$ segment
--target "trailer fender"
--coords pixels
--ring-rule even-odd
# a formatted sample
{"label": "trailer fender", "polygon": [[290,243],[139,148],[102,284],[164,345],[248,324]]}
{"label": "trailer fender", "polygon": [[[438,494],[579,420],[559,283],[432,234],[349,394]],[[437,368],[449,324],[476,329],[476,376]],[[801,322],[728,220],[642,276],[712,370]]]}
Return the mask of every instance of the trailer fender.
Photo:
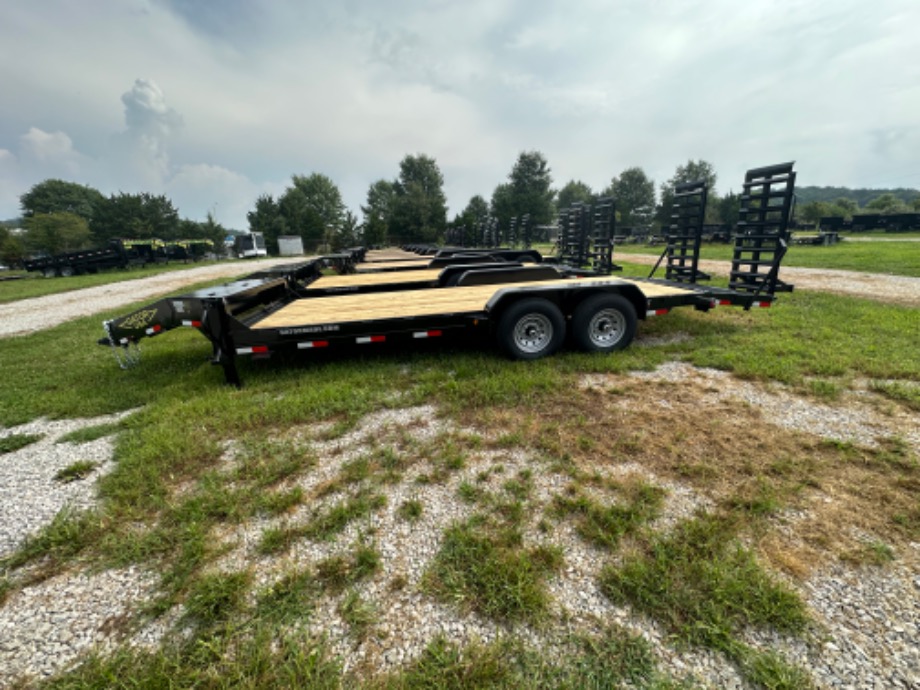
{"label": "trailer fender", "polygon": [[618,281],[613,281],[609,284],[575,289],[566,294],[563,306],[564,311],[567,316],[573,316],[579,305],[599,295],[619,295],[629,302],[632,306],[638,319],[645,319],[648,311],[648,302],[641,290],[635,284]]}

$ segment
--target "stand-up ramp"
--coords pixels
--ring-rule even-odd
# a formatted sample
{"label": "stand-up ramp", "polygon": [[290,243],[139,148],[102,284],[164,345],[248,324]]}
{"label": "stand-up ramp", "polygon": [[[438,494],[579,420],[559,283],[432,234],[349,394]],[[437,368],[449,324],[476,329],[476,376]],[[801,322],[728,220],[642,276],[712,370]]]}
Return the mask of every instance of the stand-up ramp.
{"label": "stand-up ramp", "polygon": [[793,286],[778,279],[778,274],[780,263],[787,250],[789,241],[789,222],[794,205],[795,174],[792,162],[750,170],[746,173],[741,200],[740,218],[736,230],[729,288],[736,290],[759,294],[772,294],[778,291],[792,291]]}

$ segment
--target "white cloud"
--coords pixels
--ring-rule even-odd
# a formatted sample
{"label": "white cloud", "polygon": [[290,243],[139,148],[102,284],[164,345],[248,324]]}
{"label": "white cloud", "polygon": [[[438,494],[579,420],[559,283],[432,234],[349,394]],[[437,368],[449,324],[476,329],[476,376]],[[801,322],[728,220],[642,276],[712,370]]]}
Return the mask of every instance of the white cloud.
{"label": "white cloud", "polygon": [[31,127],[28,132],[20,137],[22,157],[27,163],[35,164],[45,169],[76,176],[80,171],[80,160],[82,156],[73,148],[73,143],[68,135],[60,131],[48,133],[36,127]]}

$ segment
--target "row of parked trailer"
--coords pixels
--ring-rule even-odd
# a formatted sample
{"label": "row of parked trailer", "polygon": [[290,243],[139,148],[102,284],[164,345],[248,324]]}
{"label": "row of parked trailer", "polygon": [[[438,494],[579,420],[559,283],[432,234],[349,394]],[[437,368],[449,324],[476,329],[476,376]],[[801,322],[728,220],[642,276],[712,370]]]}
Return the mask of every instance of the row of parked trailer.
{"label": "row of parked trailer", "polygon": [[112,239],[104,246],[30,258],[23,261],[23,266],[27,271],[40,273],[46,277],[81,275],[107,269],[121,268],[173,261],[197,261],[213,248],[209,240],[183,240],[166,243],[160,240],[132,240]]}
{"label": "row of parked trailer", "polygon": [[283,352],[365,347],[394,342],[409,344],[477,332],[490,334],[511,358],[530,360],[554,353],[568,338],[579,350],[610,353],[630,345],[640,321],[686,306],[705,312],[726,304],[746,309],[771,306],[775,292],[792,288],[777,277],[785,250],[795,177],[791,163],[748,171],[744,185],[741,233],[737,235],[728,288],[700,284],[708,277],[698,270],[699,236],[705,197],[693,186],[678,191],[672,232],[662,260],[666,275],[633,278],[614,277],[596,268],[573,265],[533,250],[506,248],[477,249],[417,246],[379,250],[355,249],[271,268],[227,284],[161,300],[104,324],[105,334],[98,343],[120,349],[178,327],[194,327],[213,344],[213,363],[221,365],[228,383],[240,386],[237,357],[266,358]]}

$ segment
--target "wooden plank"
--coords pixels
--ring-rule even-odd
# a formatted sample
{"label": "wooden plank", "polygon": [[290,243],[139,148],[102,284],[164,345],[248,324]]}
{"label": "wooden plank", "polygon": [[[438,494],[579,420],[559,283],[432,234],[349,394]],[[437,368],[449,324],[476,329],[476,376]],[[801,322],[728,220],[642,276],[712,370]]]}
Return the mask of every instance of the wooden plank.
{"label": "wooden plank", "polygon": [[320,289],[349,287],[395,283],[406,283],[411,282],[430,283],[435,282],[443,269],[428,269],[426,270],[416,270],[405,272],[383,272],[356,274],[322,276],[307,286],[307,290],[315,288]]}
{"label": "wooden plank", "polygon": [[386,262],[396,260],[400,260],[415,259],[419,258],[419,254],[412,252],[395,248],[380,250],[370,250],[365,253],[364,258],[365,262]]}
{"label": "wooden plank", "polygon": [[505,288],[516,288],[528,286],[573,288],[581,285],[602,284],[635,284],[648,297],[684,295],[694,291],[664,285],[604,277],[508,284],[442,288],[309,298],[295,301],[253,325],[253,329],[335,324],[346,322],[365,321],[445,314],[473,314],[485,311],[486,305],[495,293]]}
{"label": "wooden plank", "polygon": [[379,271],[384,270],[391,271],[396,269],[426,267],[431,263],[431,258],[416,258],[412,259],[387,261],[372,263],[363,262],[355,265],[355,270],[359,272],[362,271]]}

